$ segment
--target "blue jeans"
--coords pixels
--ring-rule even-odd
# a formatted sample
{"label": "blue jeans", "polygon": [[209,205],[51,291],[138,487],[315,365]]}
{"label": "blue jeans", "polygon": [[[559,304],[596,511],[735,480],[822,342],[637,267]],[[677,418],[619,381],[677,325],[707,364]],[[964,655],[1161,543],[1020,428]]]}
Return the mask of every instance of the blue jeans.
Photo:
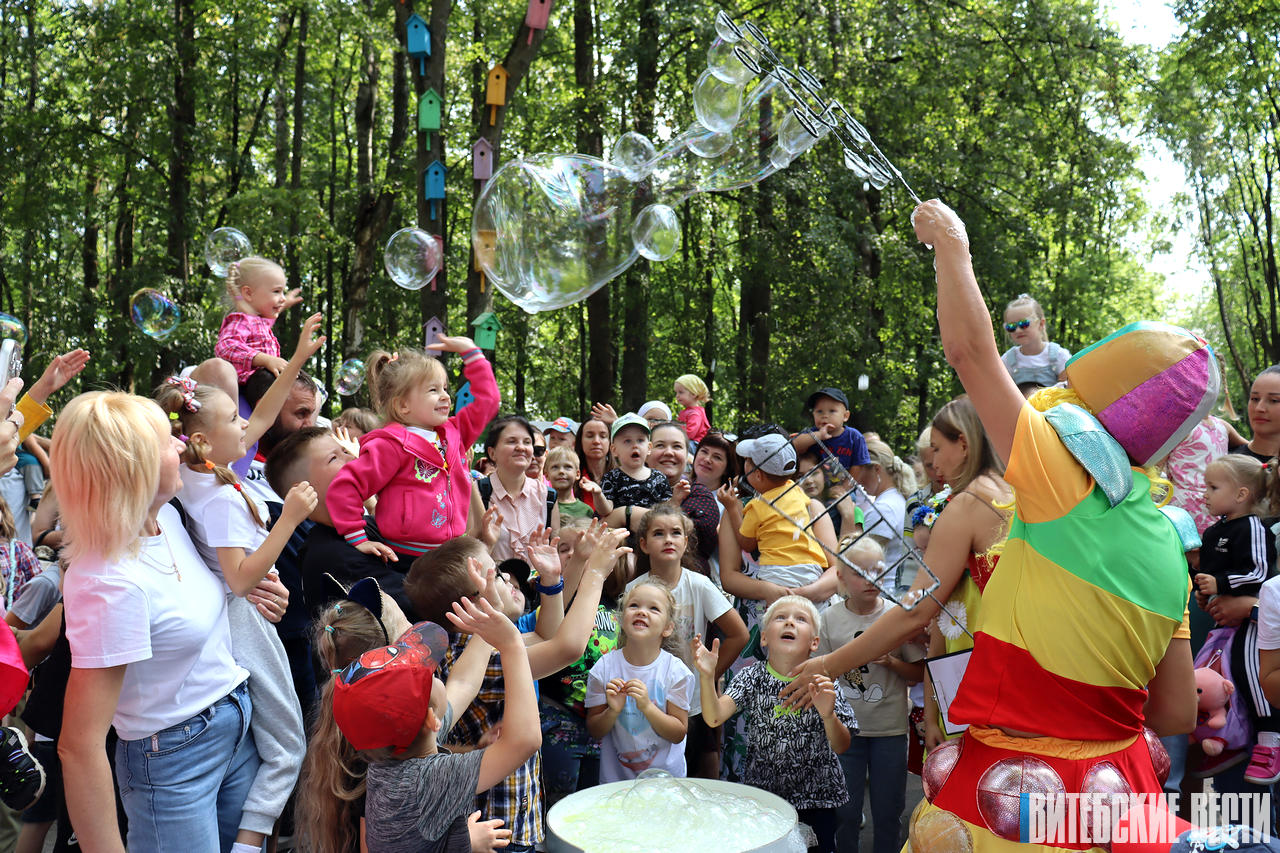
{"label": "blue jeans", "polygon": [[122,800],[128,819],[127,847],[133,853],[170,853],[219,853],[231,847],[238,829],[243,804],[260,762],[249,726],[252,710],[246,681],[213,705],[189,719],[149,737],[131,741],[119,740],[116,749],[116,771]]}
{"label": "blue jeans", "polygon": [[907,734],[894,736],[872,737],[854,735],[848,750],[839,756],[850,797],[847,808],[852,810],[852,820],[845,820],[845,833],[853,832],[853,837],[845,842],[853,850],[857,850],[857,835],[863,808],[864,793],[869,793],[873,831],[873,853],[897,853],[901,847],[900,838],[905,800],[907,749]]}

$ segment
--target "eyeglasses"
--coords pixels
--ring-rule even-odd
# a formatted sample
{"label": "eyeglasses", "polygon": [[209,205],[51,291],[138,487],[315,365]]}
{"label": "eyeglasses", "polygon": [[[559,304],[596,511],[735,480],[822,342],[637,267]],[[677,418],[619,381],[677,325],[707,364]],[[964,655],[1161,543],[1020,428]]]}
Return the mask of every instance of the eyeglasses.
{"label": "eyeglasses", "polygon": [[547,449],[545,445],[533,445],[533,456],[536,458],[541,457],[545,454]]}
{"label": "eyeglasses", "polygon": [[1020,329],[1028,329],[1032,322],[1031,318],[1025,318],[1015,323],[1005,323],[1004,327],[1007,332],[1012,333]]}

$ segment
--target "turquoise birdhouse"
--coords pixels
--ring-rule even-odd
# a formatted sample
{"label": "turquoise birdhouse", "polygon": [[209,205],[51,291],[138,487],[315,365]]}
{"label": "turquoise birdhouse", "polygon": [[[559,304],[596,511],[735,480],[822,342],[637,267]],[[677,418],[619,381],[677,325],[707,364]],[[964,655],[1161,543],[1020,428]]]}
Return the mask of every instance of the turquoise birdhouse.
{"label": "turquoise birdhouse", "polygon": [[462,409],[474,401],[474,396],[471,390],[469,382],[465,382],[458,390],[454,399],[455,409],[454,407],[455,414]]}
{"label": "turquoise birdhouse", "polygon": [[442,98],[434,88],[428,88],[421,96],[418,107],[418,130],[427,133],[427,143],[430,147],[430,133],[440,131],[442,124]]}
{"label": "turquoise birdhouse", "polygon": [[478,316],[472,321],[472,326],[476,328],[474,338],[478,347],[483,350],[493,351],[496,345],[496,337],[502,326],[493,312],[485,312]]}
{"label": "turquoise birdhouse", "polygon": [[406,25],[407,41],[407,51],[410,56],[419,59],[420,75],[425,76],[425,58],[431,55],[431,34],[426,22],[414,12],[409,18]]}
{"label": "turquoise birdhouse", "polygon": [[429,201],[431,218],[436,219],[436,201],[445,199],[445,186],[446,168],[439,160],[435,160],[427,167],[424,177],[424,198]]}

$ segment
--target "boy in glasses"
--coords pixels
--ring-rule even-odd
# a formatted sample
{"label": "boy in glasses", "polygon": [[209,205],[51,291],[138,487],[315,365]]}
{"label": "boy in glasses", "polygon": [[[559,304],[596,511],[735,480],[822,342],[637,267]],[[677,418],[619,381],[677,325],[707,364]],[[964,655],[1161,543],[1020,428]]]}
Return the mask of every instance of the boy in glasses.
{"label": "boy in glasses", "polygon": [[1028,294],[1023,293],[1007,305],[1004,315],[1004,330],[1015,345],[1003,354],[1002,361],[1016,384],[1032,383],[1047,387],[1052,386],[1065,379],[1065,367],[1072,354],[1060,345],[1047,340],[1046,323],[1043,310],[1039,303]]}

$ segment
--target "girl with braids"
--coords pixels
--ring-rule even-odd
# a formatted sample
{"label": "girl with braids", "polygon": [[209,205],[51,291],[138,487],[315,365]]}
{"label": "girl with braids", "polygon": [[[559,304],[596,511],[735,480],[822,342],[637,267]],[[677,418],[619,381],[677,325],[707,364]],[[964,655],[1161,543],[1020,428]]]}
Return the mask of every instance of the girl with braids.
{"label": "girl with braids", "polygon": [[286,310],[301,301],[297,288],[286,293],[285,271],[275,262],[259,257],[248,257],[230,265],[226,280],[227,293],[234,308],[223,320],[215,350],[216,356],[230,362],[235,368],[238,382],[243,385],[257,369],[265,369],[278,376],[288,364],[281,356],[281,347],[271,328],[275,319]]}
{"label": "girl with braids", "polygon": [[[386,425],[363,435],[359,457],[347,463],[333,479],[326,494],[326,505],[336,530],[359,551],[391,561],[411,560],[466,531],[472,488],[465,454],[498,411],[499,393],[491,367],[471,338],[446,336],[428,347],[438,352],[455,352],[463,356],[463,371],[475,401],[450,417],[449,380],[441,360],[413,348],[391,353],[377,351],[368,358],[367,376],[373,406]],[[364,526],[364,501],[377,494],[375,520],[383,542],[369,540]]]}
{"label": "girl with braids", "polygon": [[[323,686],[302,769],[295,808],[295,824],[301,848],[314,853],[356,853],[362,849],[364,801],[367,763],[341,734],[333,715],[334,677],[364,652],[392,643],[412,627],[399,606],[370,578],[362,579],[345,590],[327,574],[323,581],[338,597],[322,610],[315,624],[313,646],[321,663],[332,675]],[[468,645],[450,672],[446,690],[447,705],[439,735],[442,739],[452,726],[455,710],[469,707],[479,689],[493,648],[480,637]],[[510,838],[510,830],[500,829],[502,820],[479,821],[478,810],[468,820],[473,849],[492,850],[496,842]]]}
{"label": "girl with braids", "polygon": [[236,662],[250,673],[249,696],[257,710],[250,727],[262,762],[245,802],[236,843],[256,850],[271,833],[296,780],[305,743],[300,704],[293,688],[287,656],[276,631],[256,608],[254,598],[244,598],[266,577],[298,524],[308,516],[318,501],[314,490],[306,481],[293,487],[285,499],[282,514],[270,533],[266,530],[267,508],[248,494],[228,466],[244,455],[247,442],[256,441],[275,420],[303,365],[323,344],[324,337],[314,337],[322,319],[318,313],[306,321],[295,353],[246,423],[238,414],[236,402],[219,388],[198,385],[189,379],[171,378],[158,388],[154,397],[169,417],[174,433],[184,442],[181,501],[192,538],[209,567],[222,578],[228,594],[227,610]]}

